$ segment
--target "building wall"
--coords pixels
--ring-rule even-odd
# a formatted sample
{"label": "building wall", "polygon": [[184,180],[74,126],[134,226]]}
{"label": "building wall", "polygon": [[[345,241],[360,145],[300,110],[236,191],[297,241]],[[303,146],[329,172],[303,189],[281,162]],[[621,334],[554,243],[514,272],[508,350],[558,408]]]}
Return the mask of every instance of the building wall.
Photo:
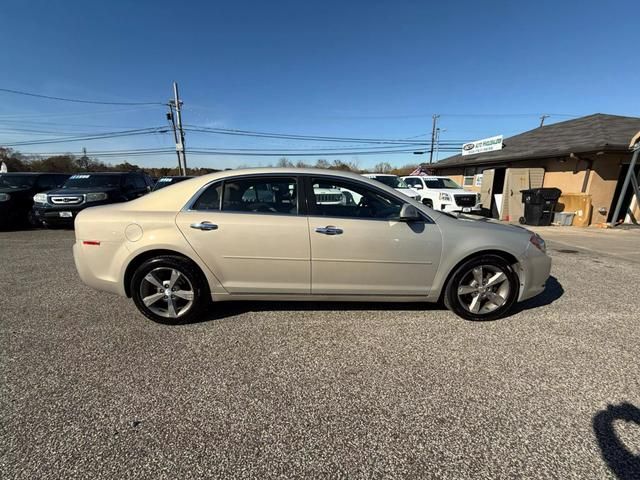
{"label": "building wall", "polygon": [[[607,216],[611,208],[615,208],[612,203],[615,190],[620,173],[621,162],[627,159],[621,155],[614,155],[610,154],[600,156],[595,160],[589,181],[587,193],[591,193],[593,210],[591,224],[603,223],[607,221]],[[605,210],[603,214],[597,211],[602,208]]]}
{"label": "building wall", "polygon": [[[543,167],[545,171],[543,187],[557,187],[564,193],[581,193],[590,159],[592,162],[592,168],[585,193],[591,194],[593,210],[591,224],[605,223],[610,209],[615,208],[612,204],[613,197],[620,173],[620,166],[623,161],[628,162],[631,154],[610,154],[598,155],[594,154],[581,154],[579,159],[567,156],[545,159],[527,161],[507,162],[501,166],[524,168]],[[437,175],[448,176],[457,182],[463,185],[463,167],[453,167],[436,171]],[[464,187],[470,190],[479,191],[479,187]],[[599,213],[599,209],[603,209],[603,213]],[[484,168],[492,168],[490,165]]]}

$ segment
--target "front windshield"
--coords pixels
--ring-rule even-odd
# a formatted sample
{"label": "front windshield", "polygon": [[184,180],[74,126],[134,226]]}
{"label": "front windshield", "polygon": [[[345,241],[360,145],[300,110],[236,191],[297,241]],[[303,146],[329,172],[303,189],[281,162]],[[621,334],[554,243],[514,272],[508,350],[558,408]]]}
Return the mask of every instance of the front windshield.
{"label": "front windshield", "polygon": [[398,177],[389,175],[390,176],[376,176],[372,178],[392,188],[409,188],[407,184],[403,180]]}
{"label": "front windshield", "polygon": [[3,187],[16,188],[27,187],[31,187],[35,182],[36,177],[32,175],[22,175],[6,174],[2,174],[0,177],[0,186]]}
{"label": "front windshield", "polygon": [[425,179],[425,181],[427,188],[438,189],[461,189],[462,187],[452,180],[448,178],[438,178],[436,179]]}
{"label": "front windshield", "polygon": [[82,188],[105,187],[116,187],[120,186],[120,181],[121,177],[118,175],[102,175],[82,174],[80,175],[73,175],[66,181],[62,188],[65,189]]}

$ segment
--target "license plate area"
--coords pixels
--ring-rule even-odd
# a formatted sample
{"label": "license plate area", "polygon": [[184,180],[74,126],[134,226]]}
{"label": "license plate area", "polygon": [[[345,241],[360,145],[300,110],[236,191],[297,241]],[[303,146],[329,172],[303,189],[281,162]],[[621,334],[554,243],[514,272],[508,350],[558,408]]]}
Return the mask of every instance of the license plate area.
{"label": "license plate area", "polygon": [[72,212],[66,211],[62,211],[58,213],[61,218],[72,218],[73,215]]}
{"label": "license plate area", "polygon": [[471,208],[469,207],[465,207],[462,209],[463,213],[467,213],[471,212]]}

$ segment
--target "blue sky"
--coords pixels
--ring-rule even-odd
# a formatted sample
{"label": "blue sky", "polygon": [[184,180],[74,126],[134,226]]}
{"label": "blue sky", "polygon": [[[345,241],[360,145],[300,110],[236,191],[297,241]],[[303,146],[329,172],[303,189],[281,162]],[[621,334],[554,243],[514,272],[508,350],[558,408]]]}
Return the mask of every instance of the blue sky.
{"label": "blue sky", "polygon": [[[399,1],[245,1],[223,2],[110,1],[106,2],[5,0],[0,7],[3,18],[0,87],[57,96],[106,101],[168,101],[173,80],[178,80],[185,105],[184,120],[187,124],[300,134],[382,138],[425,138],[430,134],[432,113],[440,113],[441,140],[471,140],[499,134],[507,136],[535,127],[540,122],[535,114],[552,113],[549,123],[596,112],[640,116],[640,68],[637,61],[638,30],[634,2],[554,1],[455,2]],[[0,144],[57,136],[68,133],[100,132],[167,125],[163,107],[96,106],[50,101],[0,93]],[[140,137],[19,147],[26,152],[92,151],[173,146],[169,133]],[[315,143],[191,133],[187,137],[187,147],[270,148],[274,149],[328,147]],[[278,158],[213,156],[188,156],[189,165],[217,168],[274,163]],[[365,168],[383,160],[401,166],[426,158],[404,153],[372,156],[341,156],[342,160],[356,161]],[[175,154],[131,159],[141,165],[174,166]]]}

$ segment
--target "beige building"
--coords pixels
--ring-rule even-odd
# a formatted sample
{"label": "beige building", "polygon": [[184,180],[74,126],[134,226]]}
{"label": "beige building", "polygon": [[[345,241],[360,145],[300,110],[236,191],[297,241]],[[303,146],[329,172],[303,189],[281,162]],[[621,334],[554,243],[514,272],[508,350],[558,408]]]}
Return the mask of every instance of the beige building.
{"label": "beige building", "polygon": [[[640,118],[600,114],[592,115],[545,126],[505,139],[502,150],[465,156],[457,155],[425,167],[439,175],[449,176],[469,190],[481,192],[483,206],[496,218],[515,222],[523,212],[520,190],[541,187],[558,187],[563,193],[559,206],[568,205],[575,201],[581,204],[579,213],[583,218],[582,224],[597,224],[622,220],[635,223],[640,222],[640,210],[630,188],[624,198],[623,209],[618,219],[612,218],[623,181],[628,170],[632,154],[629,145],[632,138],[640,129]],[[636,165],[635,174],[637,179],[640,169]],[[591,204],[590,213],[587,206],[589,199]]]}

